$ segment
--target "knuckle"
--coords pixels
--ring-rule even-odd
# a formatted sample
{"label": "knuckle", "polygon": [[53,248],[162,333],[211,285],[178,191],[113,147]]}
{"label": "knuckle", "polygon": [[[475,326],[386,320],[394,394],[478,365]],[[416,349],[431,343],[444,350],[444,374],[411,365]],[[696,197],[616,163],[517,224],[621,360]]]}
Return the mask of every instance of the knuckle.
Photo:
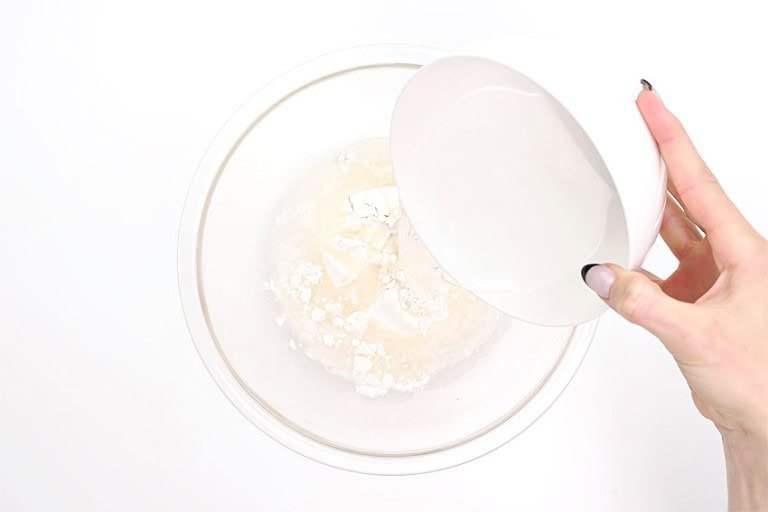
{"label": "knuckle", "polygon": [[643,317],[648,305],[648,297],[650,290],[649,288],[650,282],[639,275],[632,275],[627,278],[621,287],[619,296],[617,299],[616,309],[618,313],[627,319],[633,322]]}
{"label": "knuckle", "polygon": [[699,253],[701,253],[702,249],[701,241],[691,239],[687,239],[681,248],[679,252],[679,259],[682,260],[686,259],[690,257],[698,256]]}
{"label": "knuckle", "polygon": [[678,188],[678,192],[683,198],[708,191],[712,191],[720,189],[720,184],[716,176],[715,176],[704,162],[697,163],[691,181],[683,185]]}
{"label": "knuckle", "polygon": [[702,181],[711,185],[715,185],[719,186],[720,185],[719,181],[715,175],[710,169],[706,163],[702,161],[700,165],[700,173]]}

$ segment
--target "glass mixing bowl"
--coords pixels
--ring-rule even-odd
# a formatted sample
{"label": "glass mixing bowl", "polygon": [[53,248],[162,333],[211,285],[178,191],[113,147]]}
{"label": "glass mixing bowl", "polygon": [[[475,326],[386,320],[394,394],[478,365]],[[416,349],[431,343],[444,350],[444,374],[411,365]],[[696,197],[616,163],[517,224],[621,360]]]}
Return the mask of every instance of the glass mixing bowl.
{"label": "glass mixing bowl", "polygon": [[255,94],[227,122],[206,152],[190,189],[180,228],[178,262],[180,292],[187,323],[197,349],[212,377],[235,406],[261,430],[287,447],[314,460],[340,468],[374,474],[412,474],[450,467],[476,458],[504,444],[528,427],[553,403],[575,373],[591,341],[597,321],[571,327],[541,327],[505,317],[496,335],[468,360],[432,378],[421,392],[392,392],[375,400],[356,394],[353,384],[333,375],[289,345],[289,334],[274,321],[278,311],[271,293],[263,285],[276,212],[293,185],[320,160],[359,140],[388,136],[392,108],[403,85],[419,67],[442,54],[437,50],[423,47],[388,45],[356,48],[326,55],[293,69]]}

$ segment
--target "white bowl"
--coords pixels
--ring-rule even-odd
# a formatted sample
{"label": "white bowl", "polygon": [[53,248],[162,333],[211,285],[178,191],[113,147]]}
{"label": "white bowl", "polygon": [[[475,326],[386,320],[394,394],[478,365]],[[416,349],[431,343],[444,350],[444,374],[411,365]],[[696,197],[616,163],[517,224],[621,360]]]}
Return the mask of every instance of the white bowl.
{"label": "white bowl", "polygon": [[666,196],[666,172],[656,146],[634,103],[640,88],[639,77],[620,63],[602,61],[600,55],[574,41],[561,45],[522,39],[489,41],[442,58],[424,67],[409,81],[398,100],[393,117],[390,138],[394,168],[404,207],[417,231],[442,267],[457,281],[499,309],[515,317],[542,325],[574,325],[597,317],[607,306],[583,283],[580,273],[585,264],[611,262],[635,269],[640,265],[658,233]]}
{"label": "white bowl", "polygon": [[325,464],[356,471],[380,474],[405,474],[431,471],[467,462],[504,444],[533,423],[557,398],[576,371],[590,343],[596,322],[565,328],[545,328],[506,318],[497,335],[466,361],[432,379],[423,390],[413,393],[391,392],[375,400],[356,395],[353,384],[331,374],[296,350],[289,349],[288,334],[275,323],[275,302],[263,285],[275,212],[292,186],[316,161],[360,139],[387,136],[393,106],[401,89],[419,67],[442,54],[434,49],[405,46],[376,46],[352,49],[326,55],[290,71],[254,95],[224,126],[203,158],[190,189],[180,228],[178,259],[179,283],[184,312],[195,344],[212,377],[235,406],[261,430],[290,449]]}

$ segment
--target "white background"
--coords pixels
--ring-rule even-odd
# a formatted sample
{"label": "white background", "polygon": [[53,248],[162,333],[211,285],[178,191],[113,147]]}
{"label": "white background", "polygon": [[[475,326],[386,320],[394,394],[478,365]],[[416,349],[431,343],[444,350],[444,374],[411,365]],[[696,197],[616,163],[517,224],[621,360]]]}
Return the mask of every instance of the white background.
{"label": "white background", "polygon": [[[186,330],[177,295],[175,267],[176,229],[187,187],[205,147],[229,114],[266,80],[307,58],[338,48],[373,42],[425,43],[450,48],[488,36],[504,34],[555,35],[604,41],[620,58],[636,54],[638,74],[652,81],[666,102],[684,120],[706,159],[737,203],[763,233],[768,232],[766,141],[765,17],[746,4],[729,3],[727,12],[706,6],[706,2],[566,2],[362,0],[285,1],[266,2],[76,2],[4,1],[0,6],[0,416],[0,511],[183,511],[510,510],[722,510],[725,506],[724,468],[717,431],[697,415],[684,382],[657,339],[607,313],[584,365],[556,405],[527,432],[491,455],[453,470],[412,477],[375,477],[344,472],[314,463],[277,445],[248,423],[220,393],[198,359]],[[666,250],[657,247],[648,266],[666,272],[674,265]]]}

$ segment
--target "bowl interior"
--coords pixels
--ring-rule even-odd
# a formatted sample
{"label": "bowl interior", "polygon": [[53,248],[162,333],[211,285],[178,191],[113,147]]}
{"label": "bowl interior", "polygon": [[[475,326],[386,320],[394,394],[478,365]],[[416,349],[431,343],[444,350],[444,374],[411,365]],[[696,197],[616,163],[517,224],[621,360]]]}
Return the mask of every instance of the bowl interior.
{"label": "bowl interior", "polygon": [[[225,129],[218,140],[223,156],[200,170],[211,175],[203,195],[195,238],[194,285],[205,330],[195,333],[195,319],[189,321],[202,356],[227,394],[241,396],[235,402],[251,419],[269,416],[290,436],[301,435],[312,443],[354,454],[373,456],[409,456],[436,452],[463,444],[495,428],[525,406],[542,388],[575,343],[578,328],[537,326],[506,317],[492,339],[468,360],[432,379],[422,391],[414,393],[389,392],[385,397],[372,399],[357,395],[351,383],[332,375],[289,345],[289,334],[276,323],[277,307],[265,284],[270,266],[271,244],[275,231],[275,215],[291,187],[317,162],[341,148],[363,139],[388,136],[392,110],[400,90],[418,68],[418,64],[375,60],[370,64],[341,67],[297,80],[286,80],[249,102],[250,121],[239,130]],[[530,422],[549,405],[549,401],[531,418]],[[182,271],[182,291],[186,287]]]}

